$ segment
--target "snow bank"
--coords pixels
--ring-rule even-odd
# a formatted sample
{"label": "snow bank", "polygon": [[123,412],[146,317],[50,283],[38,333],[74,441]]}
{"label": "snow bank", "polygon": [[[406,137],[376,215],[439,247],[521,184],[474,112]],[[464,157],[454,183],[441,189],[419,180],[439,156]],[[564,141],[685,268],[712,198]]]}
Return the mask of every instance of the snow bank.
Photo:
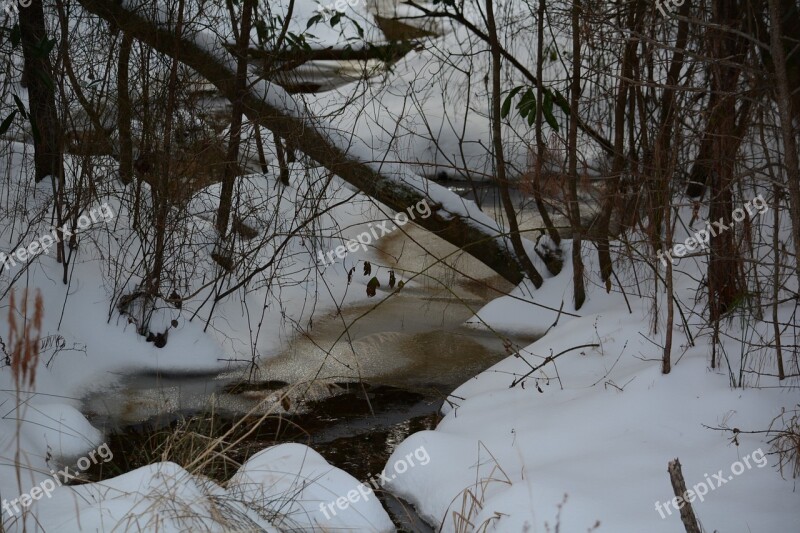
{"label": "snow bank", "polygon": [[[775,468],[777,457],[768,455],[769,468],[752,465],[736,476],[730,466],[757,451],[771,452],[764,434],[740,434],[733,444],[730,432],[714,431],[709,427],[763,429],[785,408],[795,407],[797,396],[763,378],[759,388],[731,389],[728,368],[709,369],[709,340],[701,335],[692,348],[681,327],[674,327],[673,371],[665,377],[660,370],[664,326],[652,334],[648,300],[628,293],[631,312],[620,294],[607,294],[592,274],[588,282],[589,299],[577,317],[561,315],[557,324],[542,338],[455,389],[442,409],[446,416],[435,430],[413,434],[396,449],[388,464],[423,444],[433,459],[426,468],[409,471],[388,484],[392,492],[412,502],[425,519],[447,531],[479,530],[483,524],[491,531],[551,530],[560,521],[562,531],[587,531],[599,520],[601,532],[673,532],[683,529],[676,509],[658,511],[655,504],[673,499],[666,463],[678,456],[689,488],[720,472],[727,480],[692,505],[705,529],[732,532],[796,530],[799,500],[792,481],[783,479]],[[532,294],[524,287],[483,307],[476,315],[493,327],[512,331],[543,332],[555,322],[560,300],[565,300],[564,309],[573,313],[570,264],[566,264],[563,272]],[[690,274],[677,276],[676,295],[689,302],[698,289]],[[568,351],[535,373],[530,371],[550,357],[580,345],[594,345]],[[728,340],[728,354],[739,353],[739,346]],[[586,272],[599,271],[589,259]],[[521,295],[533,303],[519,302]],[[541,302],[552,309],[532,305]]]}
{"label": "snow bank", "polygon": [[337,506],[334,502],[355,490],[360,485],[359,481],[349,474],[332,466],[320,455],[310,448],[301,444],[292,443],[273,446],[262,451],[248,459],[230,481],[228,485],[230,491],[245,500],[257,502],[261,513],[278,517],[273,521],[278,527],[307,531],[317,530],[326,531],[342,530],[384,532],[394,531],[394,525],[374,493],[367,488],[367,495],[358,492],[345,503],[341,501]]}

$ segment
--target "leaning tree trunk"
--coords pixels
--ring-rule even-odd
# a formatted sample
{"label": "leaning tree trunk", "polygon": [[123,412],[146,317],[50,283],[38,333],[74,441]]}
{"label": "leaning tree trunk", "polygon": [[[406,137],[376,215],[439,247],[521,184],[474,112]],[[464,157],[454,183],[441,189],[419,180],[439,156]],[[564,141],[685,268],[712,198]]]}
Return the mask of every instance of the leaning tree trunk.
{"label": "leaning tree trunk", "polygon": [[[505,237],[494,222],[475,208],[468,210],[461,199],[437,185],[415,177],[404,177],[401,173],[406,170],[398,166],[397,175],[388,174],[352,156],[321,128],[310,127],[309,119],[289,95],[267,82],[262,81],[254,84],[244,97],[244,113],[250,120],[268,129],[336,175],[392,209],[400,211],[424,199],[432,204],[432,215],[426,218],[419,218],[414,222],[474,257],[515,285],[522,281],[524,271],[518,258],[509,252]],[[231,66],[230,57],[220,43],[218,49],[211,50],[199,45],[197,41],[176,36],[173,29],[152,21],[112,0],[79,0],[83,7],[165,55],[173,55],[176,42],[180,41],[181,61],[217,87],[231,102],[237,98],[235,67]],[[430,190],[438,191],[434,196],[440,200],[452,198],[445,206],[431,198]]]}
{"label": "leaning tree trunk", "polygon": [[[658,181],[660,205],[655,205],[653,214],[658,210],[663,212],[663,222],[665,229],[664,250],[670,250],[673,244],[671,219],[672,177],[675,170],[676,153],[671,138],[677,124],[676,94],[678,90],[679,76],[684,66],[684,51],[688,36],[688,18],[691,4],[685,3],[678,12],[682,18],[679,23],[675,48],[667,75],[666,84],[662,93],[660,109],[661,113],[658,133],[655,146],[655,175]],[[667,312],[665,334],[665,340],[662,357],[662,374],[669,374],[671,370],[671,355],[673,336],[674,307],[673,296],[674,290],[672,261],[666,261],[665,283]],[[653,252],[660,251],[660,225],[654,229],[659,248]]]}

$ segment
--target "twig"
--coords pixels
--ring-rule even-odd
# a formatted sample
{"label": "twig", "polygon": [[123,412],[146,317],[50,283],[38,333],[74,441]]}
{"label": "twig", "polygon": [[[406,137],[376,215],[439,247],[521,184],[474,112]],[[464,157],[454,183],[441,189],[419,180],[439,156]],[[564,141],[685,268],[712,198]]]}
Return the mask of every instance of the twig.
{"label": "twig", "polygon": [[599,344],[586,344],[584,345],[576,346],[565,350],[555,355],[550,356],[546,357],[544,361],[539,365],[535,367],[527,373],[519,378],[513,381],[509,388],[512,388],[535,372],[556,359],[562,355],[571,351],[583,348],[594,348],[599,347]]}

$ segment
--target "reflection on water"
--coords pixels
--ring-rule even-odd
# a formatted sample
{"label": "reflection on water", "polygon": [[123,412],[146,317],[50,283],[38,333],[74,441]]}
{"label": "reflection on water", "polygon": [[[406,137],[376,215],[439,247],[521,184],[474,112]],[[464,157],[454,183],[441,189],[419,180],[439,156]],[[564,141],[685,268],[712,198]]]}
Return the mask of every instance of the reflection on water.
{"label": "reflection on water", "polygon": [[[399,293],[368,314],[373,305],[348,308],[340,315],[332,315],[317,322],[310,336],[299,335],[282,354],[261,363],[252,379],[259,385],[246,388],[231,387],[252,375],[244,369],[218,375],[202,376],[139,375],[126,377],[113,389],[93,393],[84,400],[84,411],[94,415],[95,421],[112,425],[134,423],[160,416],[166,423],[179,414],[195,413],[210,410],[224,414],[304,412],[306,402],[332,397],[343,392],[337,383],[365,381],[373,385],[389,385],[403,389],[424,391],[427,396],[441,398],[468,379],[507,355],[502,337],[465,328],[461,325],[481,306],[480,300],[465,300],[459,303],[449,298],[419,298],[411,288],[408,294]],[[533,339],[510,339],[520,345],[525,345]],[[348,334],[342,336],[346,324]]]}

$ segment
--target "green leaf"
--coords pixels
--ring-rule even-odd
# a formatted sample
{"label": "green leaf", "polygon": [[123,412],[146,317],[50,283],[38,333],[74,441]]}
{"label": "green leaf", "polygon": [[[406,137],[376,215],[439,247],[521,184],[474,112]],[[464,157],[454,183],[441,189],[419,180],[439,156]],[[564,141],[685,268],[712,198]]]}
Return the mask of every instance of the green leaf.
{"label": "green leaf", "polygon": [[537,103],[535,95],[532,90],[529,88],[524,94],[517,106],[521,117],[524,119],[534,115],[535,118],[536,108]]}
{"label": "green leaf", "polygon": [[338,12],[336,14],[332,16],[330,20],[330,24],[332,28],[336,26],[340,21],[342,17],[342,13]]}
{"label": "green leaf", "polygon": [[6,133],[14,119],[16,114],[17,114],[17,110],[14,110],[0,125],[0,136]]}
{"label": "green leaf", "polygon": [[518,86],[510,91],[510,92],[505,99],[502,105],[501,114],[501,118],[506,118],[509,114],[513,98],[520,90],[524,88],[524,86]]}
{"label": "green leaf", "polygon": [[321,14],[317,14],[310,18],[307,24],[307,29],[323,20],[323,16]]}

